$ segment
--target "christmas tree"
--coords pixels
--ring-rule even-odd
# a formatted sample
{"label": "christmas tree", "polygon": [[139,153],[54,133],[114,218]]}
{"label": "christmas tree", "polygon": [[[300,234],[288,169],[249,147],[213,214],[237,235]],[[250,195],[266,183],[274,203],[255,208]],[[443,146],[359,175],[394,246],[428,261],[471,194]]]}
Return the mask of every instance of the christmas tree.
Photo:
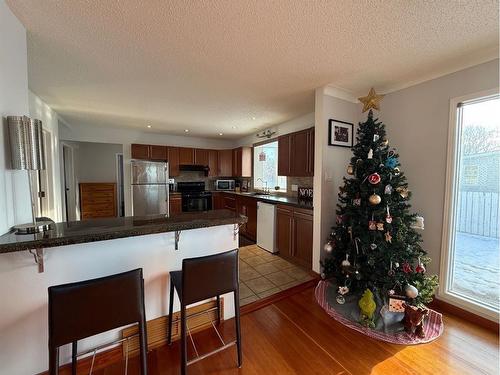
{"label": "christmas tree", "polygon": [[390,146],[386,136],[385,125],[373,116],[372,108],[378,109],[378,103],[382,97],[371,90],[369,97],[360,98],[365,104],[365,109],[370,109],[367,120],[359,125],[352,157],[346,172],[353,177],[344,178],[344,184],[340,189],[336,225],[332,230],[324,249],[328,254],[322,264],[325,277],[334,277],[339,289],[338,302],[343,304],[343,295],[355,293],[360,295],[367,289],[379,294],[384,302],[392,295],[403,295],[409,303],[416,305],[430,302],[437,286],[437,276],[427,276],[426,267],[430,259],[421,246],[421,236],[417,229],[423,229],[423,219],[415,214],[411,214],[409,200],[411,196],[405,175],[401,170],[397,152]]}

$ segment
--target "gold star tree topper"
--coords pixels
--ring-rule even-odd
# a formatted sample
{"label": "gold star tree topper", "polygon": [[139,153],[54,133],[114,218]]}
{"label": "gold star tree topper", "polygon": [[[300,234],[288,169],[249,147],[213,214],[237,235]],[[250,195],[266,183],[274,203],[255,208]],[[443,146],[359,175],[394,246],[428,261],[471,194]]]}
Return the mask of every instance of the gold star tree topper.
{"label": "gold star tree topper", "polygon": [[375,92],[374,88],[371,88],[367,96],[362,97],[358,98],[359,101],[363,103],[363,109],[362,111],[363,113],[373,108],[373,109],[380,110],[380,103],[384,95],[380,95]]}

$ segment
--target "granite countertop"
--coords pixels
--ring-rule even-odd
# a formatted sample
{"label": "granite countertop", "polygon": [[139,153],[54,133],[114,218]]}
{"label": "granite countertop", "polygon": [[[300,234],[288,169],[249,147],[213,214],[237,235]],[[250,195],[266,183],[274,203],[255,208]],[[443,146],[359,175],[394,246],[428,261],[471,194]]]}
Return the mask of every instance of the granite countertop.
{"label": "granite countertop", "polygon": [[310,200],[300,200],[296,197],[281,195],[269,195],[250,192],[220,191],[214,191],[212,192],[226,193],[243,196],[256,199],[263,202],[289,205],[300,208],[308,209],[313,210],[313,202]]}
{"label": "granite countertop", "polygon": [[43,233],[24,235],[17,235],[12,232],[0,236],[0,254],[5,253],[28,250],[38,248],[45,248],[107,240],[152,234],[201,228],[231,224],[242,224],[248,221],[246,217],[225,209],[202,212],[185,212],[166,217],[162,215],[157,215],[141,217],[125,217],[87,220],[81,221],[57,223],[53,225],[53,229]]}

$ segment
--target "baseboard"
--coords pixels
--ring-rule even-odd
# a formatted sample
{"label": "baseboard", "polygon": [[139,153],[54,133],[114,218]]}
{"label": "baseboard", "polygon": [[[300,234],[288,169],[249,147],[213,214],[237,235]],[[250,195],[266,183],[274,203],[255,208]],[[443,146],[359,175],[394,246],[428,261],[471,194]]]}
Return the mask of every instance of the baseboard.
{"label": "baseboard", "polygon": [[478,315],[465,310],[461,308],[439,299],[434,299],[429,305],[429,307],[441,313],[453,315],[460,318],[465,320],[472,324],[476,325],[494,332],[498,335],[499,333],[499,323],[490,320]]}

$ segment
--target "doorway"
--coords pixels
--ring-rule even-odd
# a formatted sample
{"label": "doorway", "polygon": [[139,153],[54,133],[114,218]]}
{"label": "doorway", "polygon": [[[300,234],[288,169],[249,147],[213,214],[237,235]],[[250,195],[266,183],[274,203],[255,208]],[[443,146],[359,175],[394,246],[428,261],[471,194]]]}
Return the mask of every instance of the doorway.
{"label": "doorway", "polygon": [[65,221],[77,221],[77,206],[76,197],[74,175],[75,177],[74,166],[74,155],[73,148],[67,144],[63,143],[62,145],[63,167],[63,194],[65,210]]}

